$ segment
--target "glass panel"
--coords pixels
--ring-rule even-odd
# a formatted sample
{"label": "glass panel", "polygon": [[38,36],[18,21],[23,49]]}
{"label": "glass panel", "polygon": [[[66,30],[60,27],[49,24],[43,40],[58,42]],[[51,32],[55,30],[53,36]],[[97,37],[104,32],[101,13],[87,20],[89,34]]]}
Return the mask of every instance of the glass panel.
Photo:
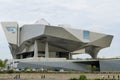
{"label": "glass panel", "polygon": [[14,27],[6,27],[7,29],[7,31],[12,32],[16,32],[16,28]]}
{"label": "glass panel", "polygon": [[83,33],[83,39],[88,40],[89,40],[90,36],[90,32],[86,30],[84,30]]}

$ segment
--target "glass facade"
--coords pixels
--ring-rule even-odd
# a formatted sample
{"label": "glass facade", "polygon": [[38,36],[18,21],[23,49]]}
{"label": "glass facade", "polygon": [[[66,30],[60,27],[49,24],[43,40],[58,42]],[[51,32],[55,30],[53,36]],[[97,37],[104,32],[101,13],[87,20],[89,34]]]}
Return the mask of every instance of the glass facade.
{"label": "glass facade", "polygon": [[86,30],[84,30],[83,33],[83,39],[85,40],[89,40],[90,38],[90,32]]}
{"label": "glass facade", "polygon": [[7,31],[12,32],[16,32],[16,28],[14,27],[6,27],[7,29]]}

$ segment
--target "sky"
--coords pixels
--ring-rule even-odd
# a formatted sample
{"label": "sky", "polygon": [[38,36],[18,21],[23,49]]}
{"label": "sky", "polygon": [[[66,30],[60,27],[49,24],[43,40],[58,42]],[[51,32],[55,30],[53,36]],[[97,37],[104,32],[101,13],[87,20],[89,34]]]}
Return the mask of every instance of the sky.
{"label": "sky", "polygon": [[[120,55],[120,13],[120,0],[0,0],[0,22],[7,21],[17,21],[20,26],[24,24],[34,24],[34,22],[42,18],[43,18],[47,21],[52,25],[56,25],[63,24],[70,25],[70,27],[78,29],[83,29],[92,31],[97,32],[113,35],[114,37],[110,47],[103,49],[99,52],[98,57],[103,58],[119,57]],[[0,25],[0,59],[12,59],[11,53],[10,53],[7,41],[4,33]],[[87,54],[82,54],[78,56],[74,56],[75,58],[79,57],[83,58],[84,57],[91,57]]]}

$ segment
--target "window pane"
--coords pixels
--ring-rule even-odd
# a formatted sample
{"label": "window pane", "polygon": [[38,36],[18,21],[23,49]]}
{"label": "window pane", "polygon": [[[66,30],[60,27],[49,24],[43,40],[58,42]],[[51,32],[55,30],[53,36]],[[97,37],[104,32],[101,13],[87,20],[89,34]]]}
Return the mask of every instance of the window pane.
{"label": "window pane", "polygon": [[83,33],[83,39],[88,40],[89,40],[90,34],[90,32],[86,30],[84,30]]}
{"label": "window pane", "polygon": [[6,27],[7,29],[7,31],[12,32],[16,32],[16,28],[14,27]]}

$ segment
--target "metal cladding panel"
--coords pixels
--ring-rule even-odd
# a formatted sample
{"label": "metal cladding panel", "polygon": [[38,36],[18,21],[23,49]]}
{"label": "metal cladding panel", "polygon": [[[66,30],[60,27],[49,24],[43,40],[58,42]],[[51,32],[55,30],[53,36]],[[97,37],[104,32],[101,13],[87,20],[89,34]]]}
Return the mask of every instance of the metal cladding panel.
{"label": "metal cladding panel", "polygon": [[83,31],[78,29],[65,28],[64,27],[65,30],[69,32],[69,33],[73,35],[81,41],[85,41],[83,39]]}
{"label": "metal cladding panel", "polygon": [[19,40],[18,36],[19,38],[18,34],[18,30],[19,32],[18,28],[19,30],[17,22],[1,22],[2,27],[6,36],[8,43],[9,43],[13,44],[18,45],[18,38]]}
{"label": "metal cladding panel", "polygon": [[90,41],[93,42],[104,37],[105,36],[107,35],[105,34],[103,34],[94,32],[90,32]]}
{"label": "metal cladding panel", "polygon": [[120,60],[102,60],[98,61],[100,62],[100,71],[103,72],[120,72]]}
{"label": "metal cladding panel", "polygon": [[[82,42],[88,42],[89,43],[98,40],[98,39],[101,39],[102,37],[107,36],[104,34],[93,32],[87,30],[79,30],[79,29],[63,28],[76,37],[76,38],[78,38],[80,41],[82,41]],[[87,32],[85,33],[85,32]],[[87,33],[87,34],[86,34]],[[87,40],[88,39],[88,40]]]}
{"label": "metal cladding panel", "polygon": [[27,40],[40,36],[44,33],[45,25],[35,24],[33,25],[25,25],[21,28],[20,33],[21,40],[20,41],[21,43]]}
{"label": "metal cladding panel", "polygon": [[63,28],[61,27],[56,27],[50,26],[46,26],[45,31],[45,35],[51,36],[64,39],[76,41],[80,41],[80,40],[70,33]]}
{"label": "metal cladding panel", "polygon": [[91,45],[103,47],[109,47],[112,41],[113,36],[109,35],[107,35],[97,40],[90,43]]}

